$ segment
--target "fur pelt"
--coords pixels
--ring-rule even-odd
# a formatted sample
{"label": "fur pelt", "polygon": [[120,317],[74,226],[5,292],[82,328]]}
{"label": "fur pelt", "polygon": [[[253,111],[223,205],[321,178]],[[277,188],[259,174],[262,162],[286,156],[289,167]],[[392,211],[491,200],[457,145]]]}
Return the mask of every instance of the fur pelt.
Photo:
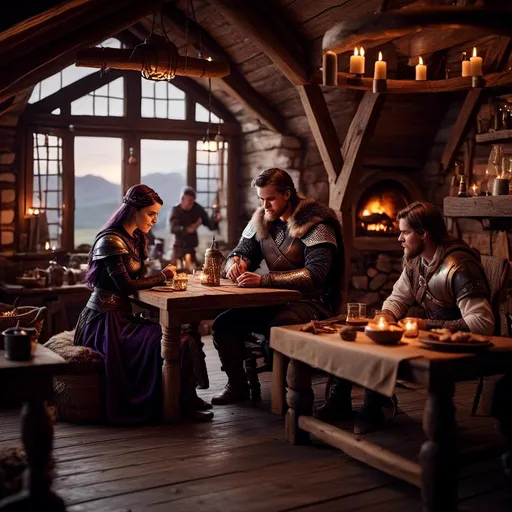
{"label": "fur pelt", "polygon": [[[290,236],[297,238],[303,238],[308,232],[313,227],[320,223],[329,223],[333,222],[339,226],[339,222],[335,212],[330,208],[310,199],[302,198],[299,202],[294,211],[288,220],[288,227]],[[263,240],[268,235],[269,223],[264,217],[265,212],[264,207],[260,207],[255,212],[251,220],[256,230],[256,240]]]}

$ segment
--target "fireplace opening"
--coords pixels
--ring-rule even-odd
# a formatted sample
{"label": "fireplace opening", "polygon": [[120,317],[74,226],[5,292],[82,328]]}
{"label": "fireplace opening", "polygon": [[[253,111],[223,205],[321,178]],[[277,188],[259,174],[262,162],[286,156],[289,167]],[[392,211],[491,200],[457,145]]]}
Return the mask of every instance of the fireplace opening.
{"label": "fireplace opening", "polygon": [[398,212],[409,204],[411,198],[409,192],[398,182],[394,180],[382,180],[370,186],[362,195],[358,203],[356,211],[356,236],[398,236],[399,232],[396,217]]}

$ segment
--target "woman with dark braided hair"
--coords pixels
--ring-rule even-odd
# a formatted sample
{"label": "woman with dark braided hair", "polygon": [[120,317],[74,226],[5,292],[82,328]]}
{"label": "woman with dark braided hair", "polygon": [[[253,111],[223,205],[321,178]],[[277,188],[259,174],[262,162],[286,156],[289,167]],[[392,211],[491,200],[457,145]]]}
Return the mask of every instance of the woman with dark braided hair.
{"label": "woman with dark braided hair", "polygon": [[[151,288],[173,277],[175,268],[169,265],[156,275],[143,278],[143,262],[148,258],[148,243],[146,235],[156,222],[163,201],[155,191],[143,184],[139,184],[130,188],[123,199],[123,203],[97,235],[89,255],[89,269],[86,276],[86,282],[94,291],[79,318],[75,334],[75,344],[85,346],[101,354],[105,358],[107,395],[106,400],[108,420],[115,423],[138,423],[157,420],[162,416],[162,389],[161,329],[160,325],[132,316],[129,296],[138,290]],[[198,397],[195,390],[194,366],[189,345],[190,337],[183,336],[181,347],[181,409],[183,416],[199,421],[208,421],[213,417],[213,413],[200,410],[210,407]]]}

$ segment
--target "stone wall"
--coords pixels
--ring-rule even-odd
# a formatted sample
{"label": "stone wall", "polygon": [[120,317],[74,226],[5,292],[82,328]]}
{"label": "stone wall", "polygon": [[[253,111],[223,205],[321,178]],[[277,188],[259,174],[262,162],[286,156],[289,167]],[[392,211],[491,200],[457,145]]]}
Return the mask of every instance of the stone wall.
{"label": "stone wall", "polygon": [[15,146],[16,128],[0,126],[0,255],[12,254],[15,249],[15,231],[17,212],[17,193],[15,151],[14,146]]}

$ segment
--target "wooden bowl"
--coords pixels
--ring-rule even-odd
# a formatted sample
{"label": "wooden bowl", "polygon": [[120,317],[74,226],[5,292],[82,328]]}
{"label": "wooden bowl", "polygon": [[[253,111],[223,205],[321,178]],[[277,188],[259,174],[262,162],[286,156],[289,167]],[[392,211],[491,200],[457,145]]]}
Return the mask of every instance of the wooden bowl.
{"label": "wooden bowl", "polygon": [[365,327],[365,334],[373,341],[378,344],[385,345],[393,345],[397,344],[401,339],[403,335],[405,330],[396,323],[389,323],[388,326],[389,328],[385,330],[379,329],[377,328],[377,324],[370,324]]}

